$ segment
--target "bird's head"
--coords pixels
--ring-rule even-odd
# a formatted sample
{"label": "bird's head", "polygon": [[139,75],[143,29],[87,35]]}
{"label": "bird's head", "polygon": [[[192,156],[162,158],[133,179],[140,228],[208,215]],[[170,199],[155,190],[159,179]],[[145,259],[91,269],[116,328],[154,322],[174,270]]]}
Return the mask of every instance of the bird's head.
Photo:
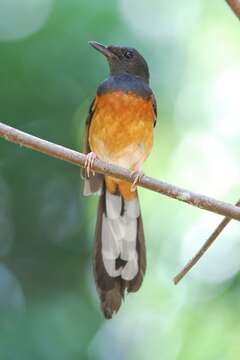
{"label": "bird's head", "polygon": [[94,41],[90,41],[89,44],[94,48],[100,52],[106,57],[109,64],[110,70],[110,75],[128,74],[142,78],[145,82],[149,83],[149,73],[148,66],[145,60],[141,54],[137,50],[133,48],[116,46],[111,45],[109,46],[105,46],[99,43]]}

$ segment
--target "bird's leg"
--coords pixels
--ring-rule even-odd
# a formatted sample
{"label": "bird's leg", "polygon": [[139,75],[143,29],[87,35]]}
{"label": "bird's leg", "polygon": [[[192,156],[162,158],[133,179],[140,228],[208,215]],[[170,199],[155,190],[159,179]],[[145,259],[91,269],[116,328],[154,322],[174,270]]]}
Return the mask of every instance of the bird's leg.
{"label": "bird's leg", "polygon": [[93,176],[95,175],[95,171],[92,169],[94,162],[97,157],[95,153],[93,152],[89,152],[91,153],[86,154],[86,160],[84,166],[85,170],[86,169],[87,176],[89,179],[91,172]]}
{"label": "bird's leg", "polygon": [[134,181],[133,182],[131,186],[131,189],[130,189],[132,192],[136,191],[137,187],[137,182],[138,184],[144,175],[144,172],[139,169],[140,170],[135,170],[131,172],[131,175]]}
{"label": "bird's leg", "polygon": [[131,173],[131,177],[133,178],[133,182],[130,189],[132,191],[130,192],[135,192],[137,188],[137,185],[144,175],[144,173],[141,169],[142,161],[141,163],[137,163],[137,164],[134,168],[134,169]]}

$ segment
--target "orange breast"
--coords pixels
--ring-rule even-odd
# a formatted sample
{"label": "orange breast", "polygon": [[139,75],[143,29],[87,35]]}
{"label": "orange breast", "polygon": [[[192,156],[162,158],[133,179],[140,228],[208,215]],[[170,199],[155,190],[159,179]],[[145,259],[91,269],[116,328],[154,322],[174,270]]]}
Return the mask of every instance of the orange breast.
{"label": "orange breast", "polygon": [[153,105],[151,99],[147,100],[133,94],[128,94],[119,91],[102,95],[96,98],[95,108],[89,132],[89,141],[91,149],[100,159],[117,164],[126,168],[133,169],[137,163],[139,166],[147,157],[151,150],[153,142],[153,135],[154,113]]}

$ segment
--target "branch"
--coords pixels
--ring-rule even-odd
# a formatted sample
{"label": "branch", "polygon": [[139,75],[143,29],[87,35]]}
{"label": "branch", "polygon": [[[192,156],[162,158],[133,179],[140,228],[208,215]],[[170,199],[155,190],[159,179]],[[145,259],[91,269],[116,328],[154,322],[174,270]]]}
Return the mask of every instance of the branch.
{"label": "branch", "polygon": [[[193,267],[200,259],[213,243],[216,239],[221,233],[231,220],[231,218],[227,217],[225,217],[213,232],[201,247],[194,257],[190,260],[178,274],[174,277],[173,281],[176,286],[182,279]],[[240,206],[240,199],[236,204],[236,206]]]}
{"label": "branch", "polygon": [[[221,233],[229,223],[232,220],[228,217],[225,217],[205,242],[196,254],[184,267],[173,279],[174,284],[177,285],[181,280],[192,268],[200,259]],[[226,0],[226,1],[233,11],[238,18],[240,18],[240,0]],[[240,199],[236,204],[236,206],[240,206]]]}
{"label": "branch", "polygon": [[238,18],[240,18],[240,1],[238,0],[226,0],[226,1]]}
{"label": "branch", "polygon": [[[240,221],[240,208],[222,201],[175,186],[162,181],[151,178],[147,176],[143,176],[138,185],[144,188],[160,193],[164,195],[203,209]],[[1,123],[0,124],[0,137],[4,138],[9,141],[61,160],[71,163],[78,166],[84,167],[86,155],[78,152],[33,136]],[[133,181],[130,171],[121,167],[111,164],[105,162],[98,159],[95,160],[93,168],[96,172],[108,175],[131,182]]]}

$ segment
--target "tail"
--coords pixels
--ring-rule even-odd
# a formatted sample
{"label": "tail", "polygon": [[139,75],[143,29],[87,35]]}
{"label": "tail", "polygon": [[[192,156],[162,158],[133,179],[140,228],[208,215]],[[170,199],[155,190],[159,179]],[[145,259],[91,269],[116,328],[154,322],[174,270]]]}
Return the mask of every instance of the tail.
{"label": "tail", "polygon": [[125,289],[129,292],[136,292],[141,286],[146,268],[146,257],[143,227],[138,197],[130,201],[124,200],[120,193],[113,194],[107,191],[104,182],[102,194],[99,201],[97,222],[96,227],[94,255],[94,272],[96,285],[100,296],[102,310],[106,319],[112,318],[113,313],[118,311],[124,298]]}

